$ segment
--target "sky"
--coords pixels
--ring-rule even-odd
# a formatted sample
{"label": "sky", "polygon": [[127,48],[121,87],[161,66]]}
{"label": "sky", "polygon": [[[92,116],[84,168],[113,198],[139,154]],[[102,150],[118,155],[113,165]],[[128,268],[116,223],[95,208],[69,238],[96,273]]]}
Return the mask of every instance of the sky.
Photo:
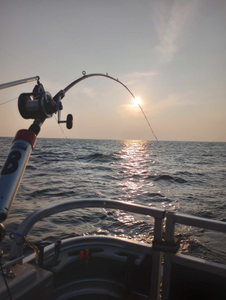
{"label": "sky", "polygon": [[[226,74],[226,0],[160,0],[156,1],[148,0],[44,0],[0,0],[0,84],[38,75],[45,89],[53,96],[73,81],[82,76],[82,72],[91,73],[103,73],[119,79],[131,90],[134,95],[141,98],[141,105],[151,125],[158,140],[191,141],[207,141],[226,142],[226,88],[225,84]],[[139,107],[133,105],[133,99],[126,89],[118,83],[103,77],[95,77],[82,81],[67,93],[63,101],[62,120],[70,113],[74,115],[74,129],[67,130],[65,124],[61,125],[64,133],[60,129],[54,117],[46,120],[41,130],[40,137],[61,138],[65,135],[69,138],[106,139],[134,139],[155,140]],[[29,128],[33,120],[25,120],[19,115],[16,100],[0,106],[0,136],[14,136],[19,129]],[[36,82],[34,82],[7,89],[0,90],[0,103],[16,98],[22,93],[31,92]]]}

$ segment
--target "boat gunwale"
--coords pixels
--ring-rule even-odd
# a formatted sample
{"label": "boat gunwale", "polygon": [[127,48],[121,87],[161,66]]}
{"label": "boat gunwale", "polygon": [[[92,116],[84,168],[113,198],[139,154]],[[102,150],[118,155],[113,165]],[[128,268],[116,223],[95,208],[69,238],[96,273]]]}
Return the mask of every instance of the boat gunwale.
{"label": "boat gunwale", "polygon": [[[103,246],[119,248],[137,252],[144,254],[152,255],[153,248],[152,245],[144,242],[136,241],[125,238],[118,237],[112,236],[95,236],[81,236],[63,239],[61,245],[61,252],[76,247],[76,248],[81,247],[87,248],[89,246],[94,246],[98,247]],[[44,260],[48,260],[52,256],[54,255],[55,247],[55,243],[53,243],[44,247]],[[33,253],[23,258],[23,263],[29,263],[35,260],[35,254]]]}
{"label": "boat gunwale", "polygon": [[100,208],[105,208],[118,209],[130,212],[144,215],[148,215],[158,220],[162,221],[165,217],[166,211],[162,209],[152,208],[137,204],[120,201],[116,200],[102,199],[97,199],[79,199],[67,201],[63,202],[55,203],[47,207],[41,208],[31,214],[25,218],[18,228],[15,235],[15,242],[11,245],[10,256],[12,258],[22,256],[23,252],[23,236],[27,236],[28,233],[35,223],[44,218],[64,211],[80,208],[89,208],[93,207]]}

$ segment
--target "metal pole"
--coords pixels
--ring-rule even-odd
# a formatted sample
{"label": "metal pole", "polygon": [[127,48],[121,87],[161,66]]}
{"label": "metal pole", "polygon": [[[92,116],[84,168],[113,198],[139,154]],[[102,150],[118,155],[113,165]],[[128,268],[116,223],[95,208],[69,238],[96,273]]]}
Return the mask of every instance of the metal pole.
{"label": "metal pole", "polygon": [[28,78],[15,81],[2,84],[0,84],[0,90],[3,89],[8,88],[13,86],[22,84],[30,82],[37,80],[38,80],[41,78],[38,76],[34,77],[32,77]]}
{"label": "metal pole", "polygon": [[[168,300],[169,298],[170,291],[171,269],[172,256],[174,256],[174,254],[173,253],[165,252],[164,255],[164,262],[163,277],[162,296],[162,300]],[[175,214],[172,212],[168,212],[166,215],[166,226],[165,241],[168,242],[174,242],[175,222]]]}
{"label": "metal pole", "polygon": [[[160,298],[160,287],[161,273],[162,253],[161,251],[155,251],[154,249],[152,256],[152,267],[151,284],[150,295],[148,299],[153,300],[159,300]],[[157,241],[162,241],[163,227],[163,218],[155,218],[154,236],[154,240]]]}

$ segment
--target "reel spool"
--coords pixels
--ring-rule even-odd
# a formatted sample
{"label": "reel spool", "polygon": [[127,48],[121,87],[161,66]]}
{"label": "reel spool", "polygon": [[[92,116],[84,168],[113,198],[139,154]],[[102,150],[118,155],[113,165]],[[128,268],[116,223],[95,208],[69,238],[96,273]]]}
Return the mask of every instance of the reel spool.
{"label": "reel spool", "polygon": [[[70,129],[73,127],[73,116],[70,114],[67,115],[67,120],[63,121],[60,120],[60,112],[63,108],[60,98],[64,96],[63,91],[58,94],[57,97],[52,98],[51,94],[49,92],[45,92],[43,87],[40,83],[35,86],[32,93],[24,93],[19,96],[18,101],[18,108],[21,115],[24,119],[44,120],[48,118],[52,117],[53,113],[58,112],[58,123],[66,123],[67,128]],[[37,132],[36,130],[33,132]]]}
{"label": "reel spool", "polygon": [[53,99],[52,98],[50,93],[46,92],[43,92],[39,93],[24,93],[19,96],[18,101],[18,108],[21,115],[24,119],[43,119],[52,117],[53,113],[57,112],[57,106]]}

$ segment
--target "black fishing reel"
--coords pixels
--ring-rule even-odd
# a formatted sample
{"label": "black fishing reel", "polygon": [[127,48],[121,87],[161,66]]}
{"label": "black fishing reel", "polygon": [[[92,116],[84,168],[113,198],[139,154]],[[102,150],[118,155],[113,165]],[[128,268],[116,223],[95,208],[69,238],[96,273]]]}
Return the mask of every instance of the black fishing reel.
{"label": "black fishing reel", "polygon": [[24,93],[19,96],[18,103],[19,112],[24,119],[44,119],[52,117],[52,114],[56,112],[57,110],[57,105],[55,101],[53,99],[50,93],[46,92],[45,91],[43,86],[38,80],[38,83],[34,88],[32,93]]}
{"label": "black fishing reel", "polygon": [[53,99],[50,93],[45,91],[41,83],[38,83],[34,88],[32,93],[24,93],[19,96],[18,101],[18,108],[21,115],[24,119],[44,120],[48,118],[52,117],[53,114],[58,112],[58,123],[66,123],[67,129],[71,129],[73,125],[73,115],[69,114],[66,121],[60,121],[60,112],[63,108],[61,101],[64,95],[60,91]]}
{"label": "black fishing reel", "polygon": [[43,91],[44,92],[28,93],[24,93],[19,96],[18,103],[19,112],[24,119],[44,119],[52,117],[52,113],[56,113],[57,109],[57,105],[56,104],[53,100],[50,93]]}

